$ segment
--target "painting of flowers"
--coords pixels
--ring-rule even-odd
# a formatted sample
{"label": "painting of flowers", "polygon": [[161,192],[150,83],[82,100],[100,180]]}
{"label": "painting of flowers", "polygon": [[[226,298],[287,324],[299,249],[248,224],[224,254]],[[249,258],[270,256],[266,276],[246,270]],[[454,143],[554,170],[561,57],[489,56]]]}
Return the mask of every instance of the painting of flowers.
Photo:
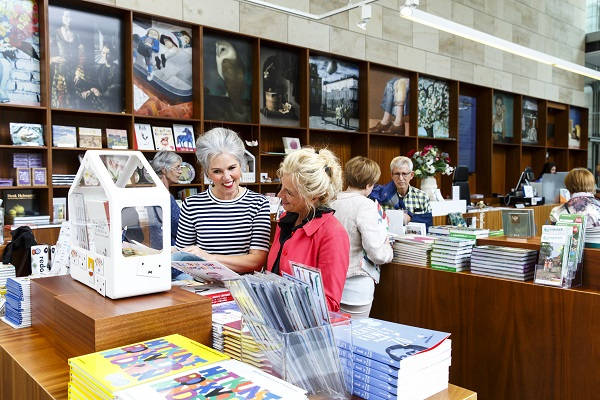
{"label": "painting of flowers", "polygon": [[418,85],[418,135],[423,136],[441,138],[445,138],[449,137],[449,91],[448,84],[443,81],[426,78],[419,78]]}

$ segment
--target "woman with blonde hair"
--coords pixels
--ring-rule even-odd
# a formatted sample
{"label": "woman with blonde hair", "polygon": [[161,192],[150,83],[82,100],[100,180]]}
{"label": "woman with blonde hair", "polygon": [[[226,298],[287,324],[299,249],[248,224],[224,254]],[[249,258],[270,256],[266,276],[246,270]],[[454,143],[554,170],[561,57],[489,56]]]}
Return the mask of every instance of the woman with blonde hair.
{"label": "woman with blonde hair", "polygon": [[342,186],[342,171],[336,156],[327,149],[316,150],[312,148],[302,148],[287,155],[281,164],[277,174],[281,180],[281,189],[278,194],[285,212],[277,224],[275,235],[267,260],[267,269],[278,274],[291,272],[290,262],[295,262],[319,269],[322,273],[323,285],[329,310],[338,312],[349,261],[349,241],[347,232],[338,220],[333,216],[334,211],[329,207],[329,203],[335,199]]}
{"label": "woman with blonde hair", "polygon": [[561,214],[582,214],[587,216],[586,226],[591,227],[600,226],[600,201],[595,198],[596,185],[593,174],[585,168],[575,168],[568,173],[564,182],[571,195],[570,200],[552,209],[550,215],[550,220],[554,223],[558,221]]}

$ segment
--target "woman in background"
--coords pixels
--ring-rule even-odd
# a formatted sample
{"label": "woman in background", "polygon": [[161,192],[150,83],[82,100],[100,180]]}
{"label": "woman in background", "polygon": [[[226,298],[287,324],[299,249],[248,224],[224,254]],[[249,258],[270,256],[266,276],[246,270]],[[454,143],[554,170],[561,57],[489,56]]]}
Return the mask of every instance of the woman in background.
{"label": "woman in background", "polygon": [[[181,172],[182,157],[171,151],[159,151],[151,161],[150,164],[165,186],[168,190],[171,184],[178,183]],[[172,194],[170,194],[171,208],[171,245],[174,246],[176,238],[180,213],[180,208]]]}
{"label": "woman in background", "polygon": [[540,182],[544,174],[556,174],[557,170],[556,164],[551,161],[547,161],[549,162],[544,163],[542,171],[538,177],[536,181],[536,182]]}
{"label": "woman in background", "polygon": [[344,168],[344,178],[347,189],[343,192],[339,193],[336,200],[331,203],[331,207],[336,211],[335,215],[348,232],[350,243],[350,254],[349,265],[340,306],[341,311],[349,313],[353,318],[365,318],[369,316],[374,294],[375,284],[379,282],[380,272],[379,265],[390,262],[393,257],[392,247],[387,237],[387,224],[378,210],[376,202],[367,198],[381,174],[380,168],[376,162],[365,157],[357,156],[348,161]]}
{"label": "woman in background", "polygon": [[595,198],[596,185],[593,174],[585,168],[575,168],[568,173],[564,182],[571,195],[570,200],[552,209],[550,215],[550,219],[554,224],[558,221],[561,214],[582,214],[587,216],[586,227],[593,227],[600,226],[600,201]]}
{"label": "woman in background", "polygon": [[322,274],[323,286],[329,311],[338,311],[348,268],[349,254],[349,239],[345,229],[333,215],[334,211],[328,206],[342,188],[342,171],[336,156],[329,150],[323,149],[318,152],[311,148],[302,148],[287,155],[278,170],[278,175],[281,180],[281,189],[278,194],[285,212],[280,219],[276,228],[275,235],[267,260],[267,269],[278,274],[286,273],[292,274],[290,262],[295,262],[319,269]]}

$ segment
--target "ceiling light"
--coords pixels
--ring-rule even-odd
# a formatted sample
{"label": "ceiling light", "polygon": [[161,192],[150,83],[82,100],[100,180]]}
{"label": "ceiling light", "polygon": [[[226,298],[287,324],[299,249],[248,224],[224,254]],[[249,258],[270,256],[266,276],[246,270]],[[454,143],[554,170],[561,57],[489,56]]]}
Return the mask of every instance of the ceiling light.
{"label": "ceiling light", "polygon": [[262,6],[284,12],[290,14],[299,16],[313,20],[319,20],[336,15],[349,10],[367,5],[378,0],[362,0],[355,3],[349,3],[348,5],[320,14],[314,14],[297,9],[287,7],[264,0],[241,0],[244,2]]}
{"label": "ceiling light", "polygon": [[369,5],[362,5],[361,8],[361,18],[357,25],[360,29],[365,30],[366,30],[367,24],[370,19],[372,15],[372,7]]}

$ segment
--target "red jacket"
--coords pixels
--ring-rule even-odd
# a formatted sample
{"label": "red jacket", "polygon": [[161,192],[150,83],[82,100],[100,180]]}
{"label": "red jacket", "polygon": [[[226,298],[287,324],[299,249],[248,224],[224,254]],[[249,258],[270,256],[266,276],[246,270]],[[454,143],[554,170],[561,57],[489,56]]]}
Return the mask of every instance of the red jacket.
{"label": "red jacket", "polygon": [[[291,236],[284,244],[280,259],[280,273],[286,272],[292,274],[288,261],[294,261],[321,270],[325,295],[326,295],[328,309],[332,311],[338,311],[349,265],[349,238],[345,229],[332,213],[324,213],[321,217],[313,219],[300,228],[294,231]],[[270,272],[280,250],[280,229],[279,224],[276,228],[274,240],[268,255],[267,268]]]}

